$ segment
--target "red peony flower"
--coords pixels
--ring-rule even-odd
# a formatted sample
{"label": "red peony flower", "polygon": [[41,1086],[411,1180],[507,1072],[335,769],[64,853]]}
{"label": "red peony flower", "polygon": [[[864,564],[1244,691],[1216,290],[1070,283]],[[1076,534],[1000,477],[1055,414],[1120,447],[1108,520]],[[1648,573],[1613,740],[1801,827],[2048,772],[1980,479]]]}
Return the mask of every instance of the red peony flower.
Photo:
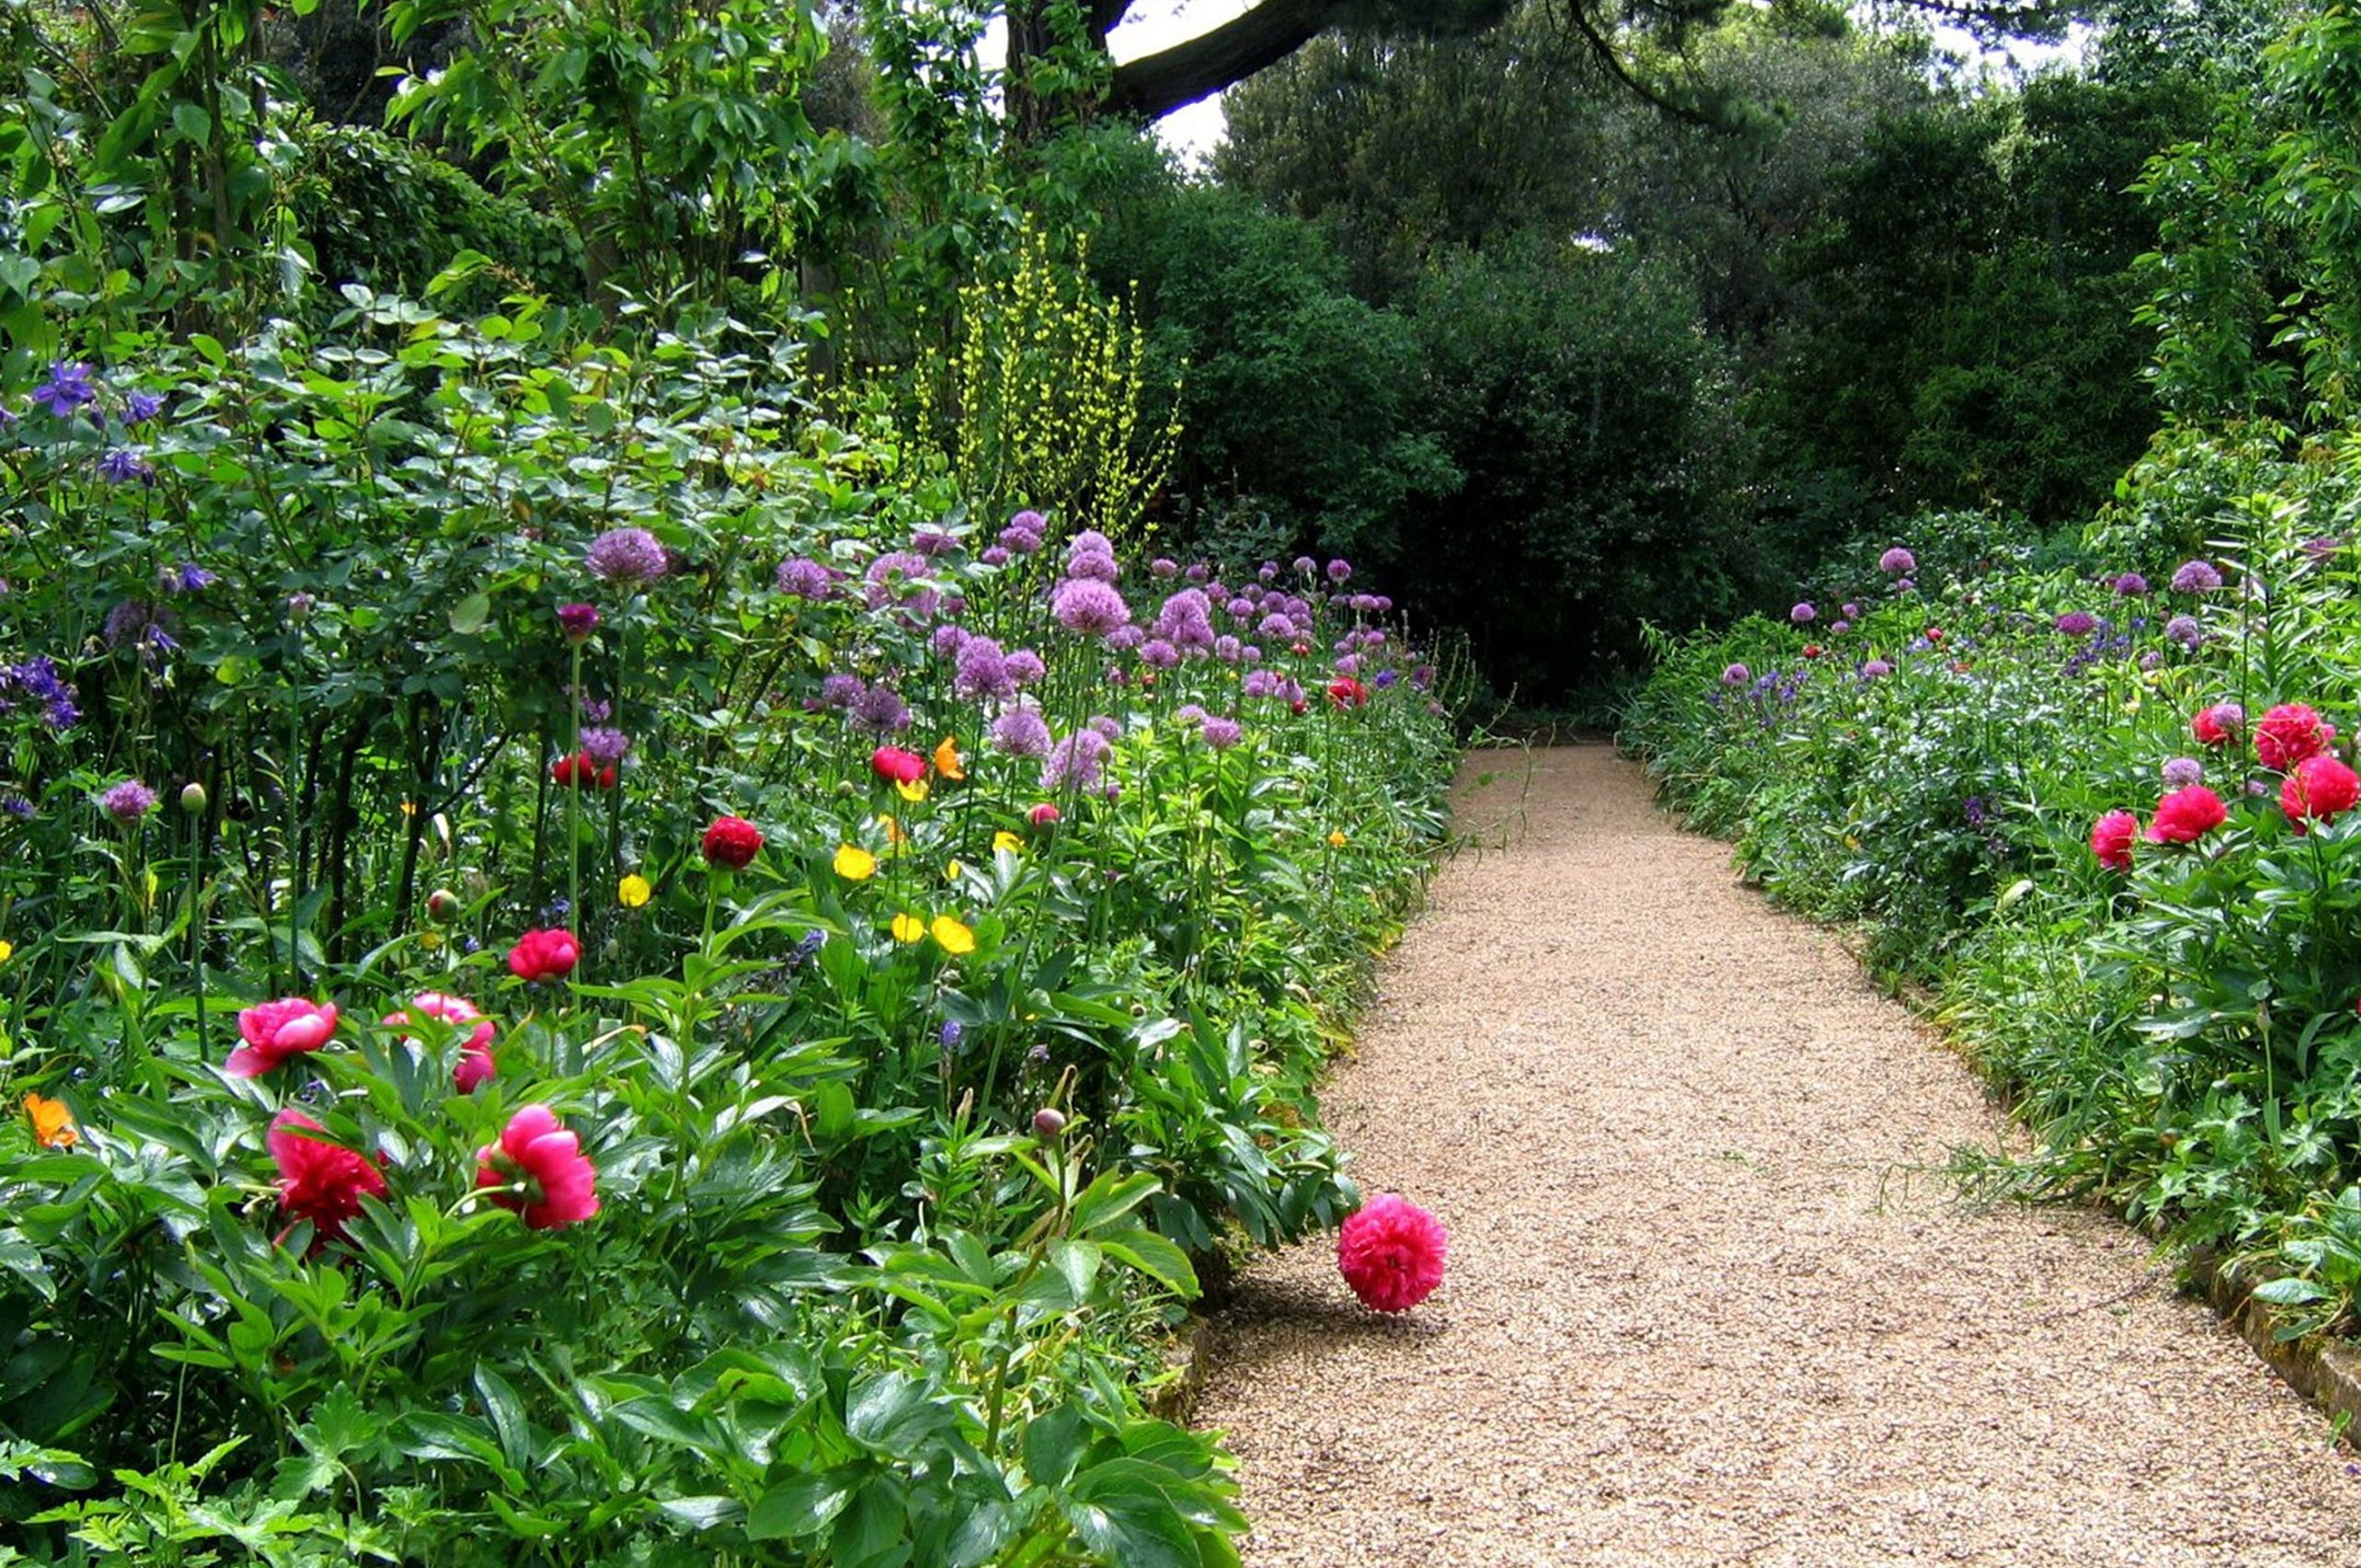
{"label": "red peony flower", "polygon": [[2213,790],[2202,785],[2192,785],[2168,793],[2159,801],[2145,836],[2151,842],[2193,843],[2204,834],[2226,821],[2227,812],[2222,801]]}
{"label": "red peony flower", "polygon": [[507,963],[513,974],[528,982],[564,979],[575,968],[580,958],[580,944],[573,932],[564,929],[528,930],[510,950]]}
{"label": "red peony flower", "polygon": [[2311,707],[2301,704],[2283,704],[2269,710],[2255,727],[2254,742],[2257,757],[2264,767],[2278,771],[2289,771],[2305,759],[2324,753],[2335,732]]}
{"label": "red peony flower", "polygon": [[1817,659],[1822,656],[1822,649],[1819,644],[1807,644],[1802,650],[1802,657],[1808,659]]}
{"label": "red peony flower", "polygon": [[2209,747],[2217,747],[2232,742],[2244,729],[2245,719],[2244,710],[2235,704],[2223,703],[2208,707],[2195,715],[2191,722],[2191,731],[2196,739]]}
{"label": "red peony flower", "polygon": [[711,865],[733,871],[742,869],[752,861],[764,846],[761,832],[753,824],[741,817],[726,815],[717,819],[705,833],[701,847],[703,857]]}
{"label": "red peony flower", "polygon": [[495,1189],[491,1201],[521,1212],[526,1226],[535,1229],[555,1229],[596,1216],[599,1206],[595,1191],[596,1167],[580,1151],[577,1134],[562,1127],[547,1105],[528,1104],[519,1109],[508,1122],[497,1144],[479,1148],[478,1187]]}
{"label": "red peony flower", "polygon": [[872,767],[881,778],[897,784],[914,783],[923,777],[927,769],[926,760],[915,753],[895,746],[881,746],[872,754]]}
{"label": "red peony flower", "polygon": [[599,765],[586,752],[560,758],[551,766],[552,780],[561,788],[589,789],[611,789],[617,786],[619,774],[615,764]]}
{"label": "red peony flower", "polygon": [[1056,824],[1061,818],[1061,812],[1055,804],[1044,802],[1032,806],[1027,813],[1028,823],[1037,827],[1046,827]]}
{"label": "red peony flower", "polygon": [[231,1076],[253,1078],[272,1070],[289,1056],[316,1050],[335,1034],[338,1016],[334,1003],[321,1005],[301,997],[288,997],[240,1011],[237,1021],[243,1044],[233,1050],[223,1069]]}
{"label": "red peony flower", "polygon": [[2280,797],[2282,806],[2299,834],[2309,819],[2325,823],[2352,809],[2361,798],[2361,775],[2336,758],[2323,755],[2303,759],[2283,782]]}
{"label": "red peony flower", "polygon": [[2131,812],[2118,809],[2107,813],[2099,818],[2091,831],[2090,843],[2093,853],[2103,866],[2121,873],[2131,869],[2133,845],[2141,831],[2138,819]]}
{"label": "red peony flower", "polygon": [[1339,1235],[1337,1266],[1362,1303],[1381,1312],[1404,1312],[1426,1298],[1442,1281],[1447,1247],[1446,1232],[1432,1215],[1397,1196],[1383,1194],[1370,1199],[1344,1223]]}
{"label": "red peony flower", "polygon": [[282,1110],[273,1121],[267,1141],[279,1170],[279,1204],[292,1220],[310,1220],[314,1227],[313,1255],[331,1241],[344,1241],[346,1225],[361,1213],[360,1199],[364,1196],[383,1198],[388,1190],[383,1173],[373,1160],[355,1151],[311,1135],[324,1132],[320,1125],[293,1109]]}
{"label": "red peony flower", "polygon": [[1333,705],[1340,708],[1356,707],[1366,705],[1369,699],[1369,689],[1358,680],[1346,675],[1329,683],[1325,691]]}
{"label": "red peony flower", "polygon": [[466,999],[433,992],[422,992],[414,995],[405,1011],[386,1015],[380,1020],[385,1026],[398,1028],[420,1016],[434,1018],[457,1027],[474,1022],[477,1026],[464,1041],[452,1075],[457,1091],[465,1095],[496,1075],[496,1067],[490,1048],[497,1028]]}

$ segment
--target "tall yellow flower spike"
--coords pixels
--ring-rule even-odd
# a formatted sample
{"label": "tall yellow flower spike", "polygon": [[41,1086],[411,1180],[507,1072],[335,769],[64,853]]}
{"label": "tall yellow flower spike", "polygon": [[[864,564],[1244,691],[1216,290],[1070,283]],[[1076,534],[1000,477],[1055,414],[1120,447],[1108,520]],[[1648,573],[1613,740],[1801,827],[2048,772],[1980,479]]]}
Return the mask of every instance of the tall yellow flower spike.
{"label": "tall yellow flower spike", "polygon": [[943,778],[954,781],[963,781],[966,778],[963,761],[957,750],[955,738],[945,737],[933,751],[932,759],[935,769]]}
{"label": "tall yellow flower spike", "polygon": [[908,912],[900,912],[894,916],[890,927],[894,939],[904,944],[915,944],[925,936],[927,930],[925,923],[915,915]]}
{"label": "tall yellow flower spike", "polygon": [[873,875],[877,868],[875,857],[866,849],[851,845],[843,845],[836,850],[833,860],[833,869],[837,875],[847,880],[857,882],[867,880]]}
{"label": "tall yellow flower spike", "polygon": [[950,914],[935,916],[930,929],[934,940],[948,953],[957,956],[972,953],[977,945],[973,931]]}
{"label": "tall yellow flower spike", "polygon": [[69,1148],[78,1142],[78,1134],[74,1126],[70,1111],[63,1102],[30,1093],[24,1098],[23,1108],[30,1123],[36,1142],[43,1147]]}

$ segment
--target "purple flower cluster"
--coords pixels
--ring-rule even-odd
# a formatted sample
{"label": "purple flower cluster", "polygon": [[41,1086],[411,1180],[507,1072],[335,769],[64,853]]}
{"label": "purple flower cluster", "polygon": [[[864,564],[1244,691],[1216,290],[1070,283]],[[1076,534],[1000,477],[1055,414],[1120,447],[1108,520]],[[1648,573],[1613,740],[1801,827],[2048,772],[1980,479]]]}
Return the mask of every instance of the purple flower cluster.
{"label": "purple flower cluster", "polygon": [[72,691],[65,684],[50,657],[41,656],[0,669],[0,710],[9,709],[19,697],[42,704],[44,720],[51,730],[61,732],[72,728],[81,717]]}
{"label": "purple flower cluster", "polygon": [[914,719],[911,711],[897,693],[883,682],[867,687],[848,705],[848,717],[854,727],[877,734],[897,733],[909,728]]}
{"label": "purple flower cluster", "polygon": [[2219,589],[2224,586],[2224,580],[2219,570],[2209,562],[2194,559],[2182,564],[2174,573],[2169,585],[2175,592],[2185,594],[2201,594]]}
{"label": "purple flower cluster", "polygon": [[93,382],[97,369],[87,362],[53,362],[49,379],[31,389],[30,401],[37,406],[46,406],[53,416],[59,419],[68,418],[97,400],[98,393]]}
{"label": "purple flower cluster", "polygon": [[1079,790],[1089,790],[1099,785],[1103,765],[1111,748],[1109,738],[1096,728],[1086,727],[1055,744],[1050,751],[1041,774],[1042,789],[1052,791],[1070,787]]}
{"label": "purple flower cluster", "polygon": [[1906,548],[1896,546],[1888,549],[1880,556],[1879,568],[1889,576],[1901,577],[1913,573],[1916,567],[1916,556]]}
{"label": "purple flower cluster", "polygon": [[631,740],[622,731],[613,728],[594,727],[584,729],[580,734],[580,750],[601,766],[611,766],[620,763],[629,749]]}
{"label": "purple flower cluster", "polygon": [[776,584],[780,593],[815,602],[827,600],[835,596],[837,574],[825,564],[807,557],[796,557],[784,562],[777,568]]}
{"label": "purple flower cluster", "polygon": [[649,530],[639,528],[618,528],[602,532],[586,550],[585,565],[592,576],[607,582],[651,584],[664,577],[670,569],[670,559],[662,545]]}
{"label": "purple flower cluster", "polygon": [[103,791],[99,798],[99,802],[107,813],[120,822],[134,823],[156,807],[157,794],[140,780],[131,778],[121,781]]}
{"label": "purple flower cluster", "polygon": [[998,545],[1013,555],[1030,555],[1038,552],[1043,548],[1047,526],[1046,519],[1038,511],[1025,510],[1014,514],[998,537]]}
{"label": "purple flower cluster", "polygon": [[1046,721],[1038,709],[1025,705],[1003,709],[987,727],[987,743],[994,750],[1012,756],[1038,759],[1048,757],[1051,748],[1051,733]]}
{"label": "purple flower cluster", "polygon": [[957,648],[954,689],[962,699],[979,702],[1014,697],[1018,684],[1009,671],[1007,658],[1000,643],[989,637],[970,636]]}
{"label": "purple flower cluster", "polygon": [[1052,614],[1062,625],[1077,634],[1103,637],[1130,623],[1131,612],[1121,593],[1107,581],[1086,576],[1067,577],[1053,590],[1050,606]]}

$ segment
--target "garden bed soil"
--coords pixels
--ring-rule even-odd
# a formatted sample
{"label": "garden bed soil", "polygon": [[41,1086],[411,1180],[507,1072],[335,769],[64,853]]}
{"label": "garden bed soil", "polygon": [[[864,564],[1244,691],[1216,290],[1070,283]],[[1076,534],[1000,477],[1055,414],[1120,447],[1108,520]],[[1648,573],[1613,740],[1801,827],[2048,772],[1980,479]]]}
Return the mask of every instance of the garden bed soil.
{"label": "garden bed soil", "polygon": [[1654,808],[1643,773],[1601,744],[1534,753],[1530,780],[1492,755],[1473,759],[1461,782],[1459,825],[1479,844],[1495,818],[1513,823],[1504,851],[1469,849],[1437,875],[1428,911],[1390,958],[1357,1050],[1327,1090],[1328,1116],[1370,1191],[1398,1190],[1452,1228],[1451,1274],[1426,1305],[1395,1318],[1361,1309],[1335,1273],[1333,1243],[1313,1243],[1254,1262],[1220,1314],[1199,1420],[1227,1431],[1242,1465],[1252,1568],[1563,1568],[1570,1564],[2361,1564],[2361,1472],[2312,1410],[2120,1225],[2088,1211],[1962,1208],[1943,1170],[1952,1148],[2012,1139],[1968,1069],[1904,1007],[1880,994],[1834,940],[1738,885],[1719,843],[1685,835]]}

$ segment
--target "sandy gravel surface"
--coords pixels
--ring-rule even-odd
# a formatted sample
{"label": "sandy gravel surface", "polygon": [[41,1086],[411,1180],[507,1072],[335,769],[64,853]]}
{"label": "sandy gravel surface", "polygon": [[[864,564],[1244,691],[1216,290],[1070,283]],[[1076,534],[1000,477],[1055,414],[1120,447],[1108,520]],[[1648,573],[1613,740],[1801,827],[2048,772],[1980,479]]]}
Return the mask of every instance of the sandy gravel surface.
{"label": "sandy gravel surface", "polygon": [[1520,814],[1508,850],[1459,856],[1381,979],[1382,998],[1325,1103],[1364,1182],[1432,1207],[1453,1232],[1449,1278],[1421,1309],[1394,1320],[1362,1311],[1335,1272],[1332,1242],[1255,1264],[1221,1324],[1200,1422],[1226,1430],[1243,1467],[1251,1567],[1895,1564],[2361,1564],[2361,1468],[2330,1445],[2327,1425],[2197,1304],[2176,1296],[2137,1237],[2094,1215],[1959,1209],[1938,1170],[1951,1147],[2001,1135],[1971,1075],[1901,1008],[1879,996],[1833,941],[1734,883],[1723,845],[1681,834],[1653,808],[1639,769],[1596,745],[1536,753],[1529,787],[1514,754],[1477,758],[1462,783],[1460,825],[1471,829]]}

